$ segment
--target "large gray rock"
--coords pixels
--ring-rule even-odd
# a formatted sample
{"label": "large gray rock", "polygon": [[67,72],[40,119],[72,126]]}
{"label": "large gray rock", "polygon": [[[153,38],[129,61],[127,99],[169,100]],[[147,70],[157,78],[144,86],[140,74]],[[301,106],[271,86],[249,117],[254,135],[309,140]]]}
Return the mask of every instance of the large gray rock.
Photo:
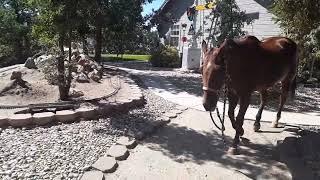
{"label": "large gray rock", "polygon": [[69,122],[73,122],[77,120],[75,119],[79,116],[78,115],[75,111],[68,110],[64,110],[62,111],[58,111],[56,112],[56,116],[55,116],[58,121],[66,123]]}
{"label": "large gray rock", "polygon": [[35,64],[37,68],[44,68],[46,66],[55,64],[57,61],[57,59],[51,55],[44,55],[40,56],[38,58],[34,59]]}
{"label": "large gray rock", "polygon": [[35,63],[34,58],[33,60],[30,56],[26,61],[24,65],[26,68],[31,69],[37,69],[37,67]]}
{"label": "large gray rock", "polygon": [[32,124],[32,118],[31,114],[16,114],[14,115],[10,117],[9,117],[8,121],[11,126],[16,127],[22,127],[27,126],[31,124]]}
{"label": "large gray rock", "polygon": [[0,115],[0,127],[6,126],[8,123],[8,118],[4,117],[1,117]]}
{"label": "large gray rock", "polygon": [[97,117],[98,113],[94,108],[84,107],[80,108],[75,110],[79,117],[86,119],[95,119],[93,118]]}
{"label": "large gray rock", "polygon": [[93,71],[88,74],[88,75],[90,78],[92,80],[96,82],[99,82],[101,79],[99,75],[97,70],[93,70]]}
{"label": "large gray rock", "polygon": [[33,123],[37,125],[41,125],[39,126],[45,125],[51,122],[55,119],[55,114],[51,112],[46,112],[42,113],[37,113],[33,115]]}
{"label": "large gray rock", "polygon": [[88,76],[83,73],[81,73],[76,77],[76,81],[80,83],[89,83],[90,81],[88,77]]}

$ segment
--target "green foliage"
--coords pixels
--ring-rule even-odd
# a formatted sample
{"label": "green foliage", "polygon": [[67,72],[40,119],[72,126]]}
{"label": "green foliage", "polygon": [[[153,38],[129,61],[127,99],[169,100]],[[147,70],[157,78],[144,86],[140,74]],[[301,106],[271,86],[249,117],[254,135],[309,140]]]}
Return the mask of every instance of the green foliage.
{"label": "green foliage", "polygon": [[33,15],[33,8],[29,7],[25,0],[0,0],[0,35],[1,33],[0,40],[0,55],[1,59],[0,65],[4,61],[15,59],[17,61],[14,63],[19,63],[24,62],[27,56],[31,55],[34,47],[35,49],[35,44],[30,38]]}
{"label": "green foliage", "polygon": [[290,37],[298,43],[300,51],[300,58],[299,75],[303,77],[309,75],[310,80],[314,74],[318,74],[320,70],[320,64],[319,60],[320,40],[320,17],[320,1],[300,0],[299,1],[293,0],[278,0],[273,4],[272,11],[276,16],[275,20],[276,19],[286,36]]}
{"label": "green foliage", "polygon": [[241,36],[245,34],[245,32],[241,30],[244,25],[244,23],[250,24],[253,20],[247,17],[246,18],[245,12],[241,11],[234,0],[224,0],[222,1],[218,1],[217,9],[212,12],[210,17],[208,17],[212,24],[212,29],[208,29],[211,33],[211,35],[207,38],[212,39],[212,43],[215,47],[216,46],[220,45],[226,38],[233,38]]}
{"label": "green foliage", "polygon": [[174,47],[167,46],[163,46],[152,52],[150,60],[150,63],[155,67],[166,67],[175,68],[180,66],[180,59],[178,54],[178,50]]}

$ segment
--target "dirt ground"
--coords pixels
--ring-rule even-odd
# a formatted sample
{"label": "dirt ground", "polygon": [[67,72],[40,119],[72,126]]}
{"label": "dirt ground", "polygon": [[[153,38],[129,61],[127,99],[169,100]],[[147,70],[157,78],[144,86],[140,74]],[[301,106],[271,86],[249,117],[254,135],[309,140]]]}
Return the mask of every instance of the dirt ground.
{"label": "dirt ground", "polygon": [[[10,78],[13,71],[20,71],[22,74],[22,79],[28,82],[29,90],[18,86],[17,88],[12,89],[7,92],[0,95],[0,105],[24,105],[40,103],[50,103],[59,101],[59,94],[58,87],[53,85],[48,84],[47,80],[44,78],[44,74],[39,70],[35,69],[30,69],[26,68],[22,65],[17,66],[13,66],[12,68],[7,67],[7,68],[0,69],[0,90],[4,87],[11,81]],[[119,80],[117,76],[105,75],[100,83],[95,82],[85,83],[80,83],[73,81],[72,83],[70,93],[74,90],[82,92],[85,94],[77,99],[88,99],[99,98],[111,93],[115,90]],[[4,113],[7,114],[11,110],[0,109],[0,115]]]}

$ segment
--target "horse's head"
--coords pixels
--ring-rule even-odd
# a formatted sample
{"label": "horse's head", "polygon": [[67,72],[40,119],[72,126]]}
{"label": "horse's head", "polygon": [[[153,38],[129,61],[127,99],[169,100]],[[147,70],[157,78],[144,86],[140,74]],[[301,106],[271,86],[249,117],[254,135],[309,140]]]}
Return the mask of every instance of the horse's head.
{"label": "horse's head", "polygon": [[219,92],[224,83],[226,67],[225,62],[226,57],[227,51],[229,46],[227,46],[228,42],[230,44],[229,40],[227,40],[218,48],[212,48],[208,50],[207,44],[204,40],[202,43],[202,50],[204,55],[203,58],[203,64],[200,69],[202,73],[203,87],[203,105],[206,111],[213,111],[216,107],[219,96]]}

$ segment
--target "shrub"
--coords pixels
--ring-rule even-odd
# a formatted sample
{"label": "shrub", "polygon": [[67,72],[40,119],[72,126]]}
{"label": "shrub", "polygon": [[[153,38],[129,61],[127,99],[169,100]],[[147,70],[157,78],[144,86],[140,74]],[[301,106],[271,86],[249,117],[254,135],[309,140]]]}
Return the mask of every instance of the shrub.
{"label": "shrub", "polygon": [[150,63],[155,67],[166,67],[175,68],[180,66],[180,59],[178,54],[178,50],[176,48],[167,46],[164,46],[157,49],[157,50],[151,53]]}

